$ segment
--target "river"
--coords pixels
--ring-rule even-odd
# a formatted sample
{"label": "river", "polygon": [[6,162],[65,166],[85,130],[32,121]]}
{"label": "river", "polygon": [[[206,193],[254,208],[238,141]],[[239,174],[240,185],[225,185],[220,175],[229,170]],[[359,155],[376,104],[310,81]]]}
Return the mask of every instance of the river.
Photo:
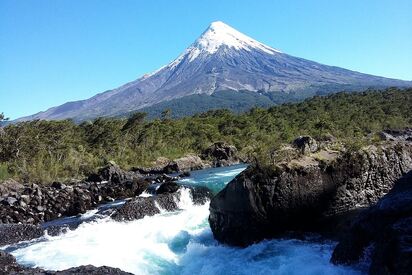
{"label": "river", "polygon": [[[94,209],[75,219],[81,219],[85,221],[77,228],[59,236],[45,236],[39,239],[7,247],[7,251],[13,254],[21,264],[52,270],[61,270],[77,266],[91,264],[97,266],[105,265],[118,268],[136,274],[320,274],[362,274],[362,268],[334,266],[329,261],[335,242],[308,238],[307,240],[283,239],[264,241],[246,248],[236,248],[222,245],[215,241],[208,223],[209,203],[202,205],[193,205],[189,191],[183,190],[180,195],[179,211],[169,212],[164,211],[157,215],[130,222],[116,222]],[[191,176],[182,180],[182,183],[207,186],[215,192],[221,190],[232,178],[245,169],[245,164],[230,167],[209,169],[192,172]]]}

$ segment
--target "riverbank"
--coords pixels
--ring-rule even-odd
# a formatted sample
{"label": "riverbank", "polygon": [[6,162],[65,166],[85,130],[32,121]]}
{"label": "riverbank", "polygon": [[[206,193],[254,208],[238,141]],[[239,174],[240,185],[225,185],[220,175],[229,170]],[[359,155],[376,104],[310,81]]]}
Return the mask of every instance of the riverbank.
{"label": "riverbank", "polygon": [[[61,217],[78,215],[101,204],[117,200],[138,196],[151,185],[156,184],[175,181],[182,177],[189,175],[189,171],[204,169],[210,167],[216,167],[232,165],[240,162],[235,146],[222,143],[215,143],[202,153],[202,157],[191,155],[174,160],[159,159],[155,165],[149,168],[139,167],[126,171],[114,163],[110,163],[96,172],[79,182],[70,183],[54,182],[50,184],[22,184],[13,180],[8,180],[0,184],[0,223],[11,223],[38,224],[56,219]],[[165,176],[171,173],[176,173],[175,177]]]}

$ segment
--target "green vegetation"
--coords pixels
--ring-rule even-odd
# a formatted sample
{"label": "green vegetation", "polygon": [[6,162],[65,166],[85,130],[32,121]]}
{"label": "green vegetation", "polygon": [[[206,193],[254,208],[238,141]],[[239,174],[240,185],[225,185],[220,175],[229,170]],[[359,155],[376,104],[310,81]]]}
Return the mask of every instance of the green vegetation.
{"label": "green vegetation", "polygon": [[165,110],[161,118],[146,122],[144,113],[136,113],[127,119],[116,119],[100,118],[90,122],[85,122],[79,125],[69,120],[59,121],[34,121],[8,125],[2,129],[0,137],[0,178],[10,175],[27,181],[48,182],[82,177],[111,159],[126,169],[134,166],[147,165],[160,156],[172,159],[190,153],[198,153],[215,141],[225,141],[236,146],[243,155],[252,159],[257,156],[267,156],[270,151],[282,143],[291,141],[297,136],[306,134],[316,137],[330,134],[354,146],[367,135],[386,128],[412,127],[412,116],[410,110],[412,103],[412,89],[400,90],[394,88],[383,91],[368,91],[361,93],[341,93],[323,97],[315,97],[300,103],[291,103],[264,109],[256,107],[245,113],[236,114],[228,110],[216,110],[180,119],[172,119],[173,111]]}
{"label": "green vegetation", "polygon": [[[203,113],[210,110],[227,109],[238,114],[248,111],[253,107],[268,108],[272,106],[288,103],[296,103],[315,96],[323,96],[328,95],[337,91],[342,91],[342,88],[346,92],[362,91],[366,89],[364,86],[346,85],[324,85],[320,86],[306,87],[304,89],[288,93],[280,92],[262,92],[240,91],[219,91],[211,95],[201,94],[196,94],[163,102],[138,110],[147,113],[148,119],[160,118],[163,111],[169,109],[172,111],[171,118],[180,118],[197,114],[200,109]],[[124,114],[119,114],[119,116],[124,116]]]}
{"label": "green vegetation", "polygon": [[[160,118],[163,111],[166,110],[171,110],[171,118],[180,118],[195,115],[200,110],[204,112],[210,110],[227,109],[232,111],[235,113],[240,113],[248,111],[250,108],[255,106],[260,107],[267,108],[276,104],[275,100],[270,99],[269,94],[264,94],[247,91],[220,91],[211,95],[201,94],[197,94],[159,103],[152,106],[141,109],[140,111],[147,113],[149,119]],[[285,98],[282,104],[290,97]]]}

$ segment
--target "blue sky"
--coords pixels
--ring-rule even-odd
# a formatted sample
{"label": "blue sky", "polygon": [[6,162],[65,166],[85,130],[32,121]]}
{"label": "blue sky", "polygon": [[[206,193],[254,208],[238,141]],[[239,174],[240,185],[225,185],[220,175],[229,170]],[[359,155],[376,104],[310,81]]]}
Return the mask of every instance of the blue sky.
{"label": "blue sky", "polygon": [[169,62],[176,57],[203,32],[212,21],[221,20],[249,36],[289,54],[328,64],[377,75],[408,80],[412,80],[412,0],[361,0],[288,1],[204,0],[145,1],[117,0],[0,0],[0,111],[13,118],[31,114],[70,101],[84,99],[128,82]]}

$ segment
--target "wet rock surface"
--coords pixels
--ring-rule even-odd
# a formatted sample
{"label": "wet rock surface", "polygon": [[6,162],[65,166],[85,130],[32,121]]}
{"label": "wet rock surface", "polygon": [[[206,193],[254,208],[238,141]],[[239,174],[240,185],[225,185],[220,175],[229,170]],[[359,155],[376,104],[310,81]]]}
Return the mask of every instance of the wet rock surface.
{"label": "wet rock surface", "polygon": [[107,274],[120,275],[133,274],[131,273],[125,272],[118,268],[108,267],[107,266],[97,267],[91,265],[88,265],[84,266],[76,267],[61,271],[60,271],[53,273],[57,275],[76,274],[89,274],[96,275]]}
{"label": "wet rock surface", "polygon": [[117,221],[130,221],[142,218],[146,216],[152,216],[160,213],[163,211],[173,211],[179,209],[179,202],[182,198],[182,193],[185,189],[189,191],[192,199],[195,204],[202,204],[211,199],[212,195],[211,191],[205,187],[193,187],[175,185],[179,188],[175,191],[171,192],[162,192],[154,196],[146,197],[138,197],[128,202],[123,206],[115,210],[111,217]]}
{"label": "wet rock surface", "polygon": [[[108,181],[104,182],[85,182],[72,185],[55,182],[48,186],[24,185],[11,181],[5,186],[10,188],[2,188],[3,195],[0,199],[1,206],[0,211],[1,216],[0,229],[0,245],[7,245],[42,237],[46,231],[48,235],[54,236],[75,228],[84,221],[117,213],[113,216],[118,220],[130,220],[142,218],[146,215],[152,215],[160,213],[160,209],[170,211],[178,209],[177,203],[180,198],[180,189],[187,188],[190,192],[194,203],[203,203],[211,199],[212,195],[208,188],[200,187],[183,187],[176,182],[180,178],[164,174],[152,177],[143,177],[131,179],[124,177],[120,183],[115,176],[115,182]],[[106,207],[104,203],[111,202],[115,199],[123,199],[135,197],[124,206],[112,206]],[[92,218],[79,220],[75,216],[93,208],[97,208],[97,212]],[[107,171],[116,171],[116,175],[123,173],[116,166],[114,170],[107,167],[100,170],[103,175],[108,175]],[[136,197],[144,191],[154,197]],[[98,207],[99,203],[103,205]],[[61,217],[62,219],[54,220]]]}
{"label": "wet rock surface", "polygon": [[336,264],[354,264],[360,261],[368,248],[372,248],[371,254],[372,262],[370,269],[370,274],[410,274],[412,267],[412,170],[403,177],[397,181],[393,189],[373,206],[359,215],[352,223],[346,235],[343,236],[334,251],[332,257],[331,261]]}
{"label": "wet rock surface", "polygon": [[17,263],[15,257],[10,254],[0,250],[0,274],[16,274],[39,275],[57,275],[80,274],[90,274],[101,275],[105,274],[122,275],[130,274],[132,273],[125,272],[117,268],[107,267],[108,266],[97,267],[90,265],[76,267],[60,271],[48,271],[38,268],[31,268],[22,266]]}
{"label": "wet rock surface", "polygon": [[28,224],[0,224],[0,246],[2,246],[20,242],[21,241],[25,241],[41,237],[44,233],[44,230],[39,226]]}
{"label": "wet rock surface", "polygon": [[159,195],[165,193],[174,193],[178,191],[180,187],[181,186],[174,181],[167,181],[169,182],[162,183],[155,191],[157,195]]}
{"label": "wet rock surface", "polygon": [[339,154],[332,154],[326,151],[320,151],[310,155],[302,155],[299,159],[293,160],[286,164],[270,167],[250,167],[235,178],[218,194],[211,200],[209,221],[216,240],[232,245],[244,246],[291,231],[319,231],[328,220],[342,217],[356,210],[373,205],[392,188],[396,180],[412,168],[412,144],[407,142],[391,142],[376,146],[370,146],[361,150]]}
{"label": "wet rock surface", "polygon": [[[202,204],[211,199],[212,193],[207,187],[182,186],[176,182],[179,178],[190,176],[187,171],[178,176],[171,176],[164,174],[152,176],[142,176],[138,173],[122,171],[116,164],[110,164],[96,173],[87,178],[87,181],[72,184],[59,182],[54,182],[46,186],[41,186],[34,184],[23,184],[10,180],[1,185],[0,192],[0,246],[11,245],[8,249],[13,249],[14,244],[43,237],[46,231],[48,235],[55,236],[76,228],[79,224],[96,216],[104,217],[110,214],[115,221],[126,221],[138,219],[165,211],[179,210],[182,190],[188,190],[194,204]],[[38,268],[30,268],[19,265],[14,257],[4,251],[0,251],[0,274],[130,274],[115,268],[107,267],[82,266],[61,271],[48,271]],[[74,216],[94,208],[98,210],[91,218],[83,219]],[[132,198],[123,205],[116,204],[106,207],[104,203],[123,198]],[[150,197],[139,196],[145,191],[151,193]]]}

